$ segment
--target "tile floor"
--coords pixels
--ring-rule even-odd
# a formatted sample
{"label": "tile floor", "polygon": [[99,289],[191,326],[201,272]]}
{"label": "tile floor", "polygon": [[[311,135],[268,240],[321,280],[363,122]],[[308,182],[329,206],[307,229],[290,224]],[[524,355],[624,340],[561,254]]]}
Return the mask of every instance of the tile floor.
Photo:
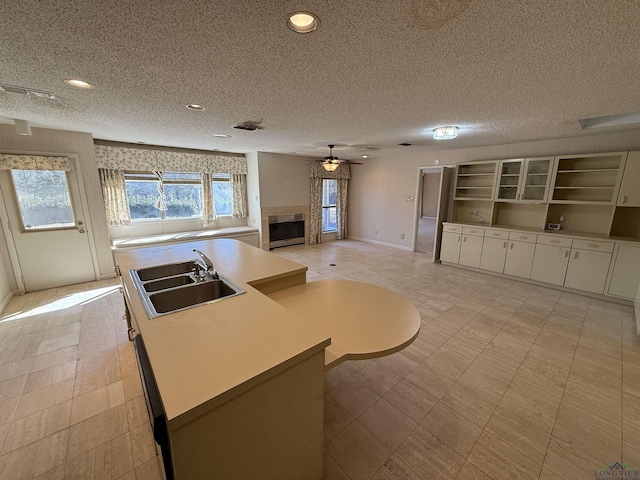
{"label": "tile floor", "polygon": [[[632,308],[451,267],[431,264],[428,255],[352,241],[339,241],[316,246],[279,248],[275,253],[309,266],[308,281],[339,278],[371,282],[391,289],[413,301],[424,320],[418,339],[402,352],[374,360],[346,362],[327,373],[325,389],[325,480],[505,479],[594,479],[594,471],[618,460],[640,468],[640,337],[636,336]],[[163,479],[162,468],[153,443],[133,351],[122,319],[123,303],[114,280],[37,292],[14,298],[0,317],[0,480],[41,479]]]}

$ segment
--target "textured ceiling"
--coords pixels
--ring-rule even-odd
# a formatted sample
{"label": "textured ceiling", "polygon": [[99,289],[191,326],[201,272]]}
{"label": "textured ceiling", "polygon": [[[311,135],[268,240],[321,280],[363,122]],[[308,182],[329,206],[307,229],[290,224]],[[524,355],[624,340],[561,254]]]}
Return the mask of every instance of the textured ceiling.
{"label": "textured ceiling", "polygon": [[[340,158],[357,158],[365,147],[379,147],[386,153],[404,141],[430,149],[457,148],[590,134],[581,128],[577,119],[640,112],[640,0],[357,0],[194,0],[190,1],[22,0],[2,3],[0,7],[0,82],[54,92],[58,100],[33,99],[13,93],[0,94],[0,121],[27,119],[35,126],[91,132],[94,138],[235,152],[266,151],[307,155],[326,154],[328,142],[347,145],[339,151]],[[287,14],[302,9],[319,15],[321,25],[313,34],[293,34],[286,26]],[[431,140],[432,128],[451,124],[461,126],[460,137],[445,144]],[[262,120],[263,130],[241,131],[230,127],[246,120]],[[79,78],[96,85],[94,90],[78,90],[63,83],[68,78]],[[207,106],[204,112],[191,112],[184,107],[191,102]],[[233,135],[228,140],[212,137],[215,133]],[[615,131],[622,127],[608,127],[602,131]]]}

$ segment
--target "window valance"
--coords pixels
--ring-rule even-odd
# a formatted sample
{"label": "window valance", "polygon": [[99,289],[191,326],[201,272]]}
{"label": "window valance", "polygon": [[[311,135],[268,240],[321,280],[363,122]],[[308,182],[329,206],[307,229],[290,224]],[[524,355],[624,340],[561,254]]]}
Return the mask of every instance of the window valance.
{"label": "window valance", "polygon": [[311,163],[311,167],[310,176],[313,178],[343,179],[350,179],[351,175],[350,169],[350,165],[347,163],[340,163],[337,169],[331,172],[328,171],[323,167],[321,162],[315,162]]}
{"label": "window valance", "polygon": [[118,170],[163,171],[213,173],[247,174],[247,163],[245,156],[232,156],[194,153],[138,148],[131,148],[102,145],[95,145],[95,149],[98,168]]}
{"label": "window valance", "polygon": [[48,156],[26,155],[20,155],[0,154],[0,170],[48,170],[69,171],[73,171],[73,163],[70,157],[64,156]]}

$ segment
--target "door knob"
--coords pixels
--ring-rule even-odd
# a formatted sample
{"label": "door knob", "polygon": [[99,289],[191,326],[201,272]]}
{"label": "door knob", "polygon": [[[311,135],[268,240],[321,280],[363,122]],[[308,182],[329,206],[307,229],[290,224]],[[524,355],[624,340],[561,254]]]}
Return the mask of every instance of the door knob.
{"label": "door knob", "polygon": [[84,229],[80,229],[77,231],[81,234],[84,234],[85,232],[85,230]]}

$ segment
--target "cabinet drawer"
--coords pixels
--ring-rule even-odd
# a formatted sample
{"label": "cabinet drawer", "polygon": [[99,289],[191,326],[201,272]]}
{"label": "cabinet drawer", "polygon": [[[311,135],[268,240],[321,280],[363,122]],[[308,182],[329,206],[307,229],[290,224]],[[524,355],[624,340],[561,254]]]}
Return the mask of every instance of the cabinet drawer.
{"label": "cabinet drawer", "polygon": [[530,234],[518,232],[510,232],[509,235],[509,240],[519,241],[531,243],[536,243],[537,235],[535,234]]}
{"label": "cabinet drawer", "polygon": [[489,229],[485,229],[484,234],[485,237],[508,239],[509,237],[509,232],[506,230]]}
{"label": "cabinet drawer", "polygon": [[458,233],[462,233],[462,226],[456,225],[443,224],[443,231],[445,232]]}
{"label": "cabinet drawer", "polygon": [[578,239],[574,239],[572,244],[572,248],[587,250],[607,252],[613,252],[614,247],[614,243],[610,242],[606,242],[590,240]]}
{"label": "cabinet drawer", "polygon": [[480,236],[484,236],[485,229],[481,228],[464,226],[462,230],[463,234],[468,235]]}
{"label": "cabinet drawer", "polygon": [[570,248],[572,244],[572,238],[562,237],[558,236],[544,235],[539,235],[537,241],[538,244],[548,245],[561,247],[565,247]]}

